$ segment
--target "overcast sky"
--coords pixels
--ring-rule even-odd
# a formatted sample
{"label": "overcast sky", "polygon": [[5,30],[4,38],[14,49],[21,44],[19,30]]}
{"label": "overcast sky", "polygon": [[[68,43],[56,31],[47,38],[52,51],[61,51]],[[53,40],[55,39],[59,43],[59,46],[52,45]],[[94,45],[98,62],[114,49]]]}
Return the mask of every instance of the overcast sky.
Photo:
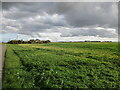
{"label": "overcast sky", "polygon": [[48,39],[52,41],[67,41],[96,40],[108,40],[117,41],[118,37],[118,7],[117,3],[113,2],[63,2],[15,2],[3,2],[2,5],[2,15],[2,29],[3,41],[6,41],[10,39],[16,39],[17,35],[18,35],[18,39],[22,39],[26,40],[34,38],[38,38],[44,40]]}

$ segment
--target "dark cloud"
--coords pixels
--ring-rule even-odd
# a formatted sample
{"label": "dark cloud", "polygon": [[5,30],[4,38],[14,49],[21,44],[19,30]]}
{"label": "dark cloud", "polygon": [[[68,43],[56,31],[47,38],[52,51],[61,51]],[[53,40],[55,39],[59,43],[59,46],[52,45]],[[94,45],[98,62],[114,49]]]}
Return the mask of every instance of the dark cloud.
{"label": "dark cloud", "polygon": [[[61,37],[65,37],[84,36],[93,36],[108,37],[113,38],[111,37],[116,37],[117,33],[117,20],[118,20],[117,3],[109,2],[65,2],[35,2],[37,3],[31,2],[23,2],[25,3],[18,2],[20,3],[10,2],[11,3],[4,2],[2,6],[3,6],[3,31],[9,32],[24,33],[33,33],[37,35],[35,36],[41,37],[37,32],[39,33],[44,32],[44,33],[49,32],[56,32],[61,33]],[[94,28],[97,27],[102,27],[105,29],[98,30]],[[86,27],[89,29],[81,29],[81,27]],[[108,28],[112,28],[111,30],[107,30]],[[64,28],[69,28],[69,30],[68,30]],[[60,30],[61,28],[65,30]],[[116,28],[116,31],[113,30],[115,30]]]}
{"label": "dark cloud", "polygon": [[[35,3],[31,2],[31,3],[26,2],[22,3],[16,3],[12,2],[14,3],[3,3],[3,9],[8,10],[12,13],[8,14],[10,15],[5,17],[11,18],[20,19],[24,17],[33,16],[37,14],[42,14],[43,12],[47,12],[48,14],[52,14],[56,13],[65,15],[65,18],[68,22],[71,25],[79,27],[83,26],[87,26],[97,24],[100,26],[103,26],[108,24],[110,28],[111,27],[116,27],[117,23],[117,15],[116,17],[117,12],[115,12],[117,8],[116,9],[117,3],[107,2],[96,2],[92,3],[88,2],[84,3],[72,2],[59,2],[53,3],[55,2],[47,3],[43,2],[39,3]],[[115,5],[116,3],[116,7]]]}
{"label": "dark cloud", "polygon": [[70,25],[77,27],[81,27],[86,26],[94,25],[96,24],[100,26],[109,25],[109,27],[117,27],[117,18],[118,20],[117,15],[117,4],[115,3],[81,3],[75,2],[77,3],[69,3],[59,4],[58,7],[58,12],[60,13],[64,13],[66,17],[66,19]]}

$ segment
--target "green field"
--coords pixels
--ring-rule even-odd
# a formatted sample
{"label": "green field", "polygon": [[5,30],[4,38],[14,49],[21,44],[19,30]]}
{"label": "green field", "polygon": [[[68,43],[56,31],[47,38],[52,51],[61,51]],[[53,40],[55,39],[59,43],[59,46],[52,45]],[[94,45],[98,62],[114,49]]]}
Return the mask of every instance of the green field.
{"label": "green field", "polygon": [[120,62],[118,58],[119,55],[118,50],[118,43],[112,42],[81,42],[77,43],[59,43],[39,44],[17,44],[19,45],[8,44],[7,47],[5,63],[4,70],[3,84],[3,88],[119,88],[120,83],[119,80]]}

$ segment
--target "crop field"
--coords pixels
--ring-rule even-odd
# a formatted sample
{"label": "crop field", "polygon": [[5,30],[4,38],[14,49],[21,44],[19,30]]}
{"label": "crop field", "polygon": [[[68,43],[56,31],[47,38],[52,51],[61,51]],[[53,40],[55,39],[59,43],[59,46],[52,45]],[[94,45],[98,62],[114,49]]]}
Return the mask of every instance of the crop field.
{"label": "crop field", "polygon": [[120,68],[120,61],[118,57],[119,56],[118,49],[118,43],[112,42],[76,42],[72,43],[59,43],[39,44],[7,44],[6,58],[5,61],[3,83],[3,88],[119,88],[120,82],[119,74]]}

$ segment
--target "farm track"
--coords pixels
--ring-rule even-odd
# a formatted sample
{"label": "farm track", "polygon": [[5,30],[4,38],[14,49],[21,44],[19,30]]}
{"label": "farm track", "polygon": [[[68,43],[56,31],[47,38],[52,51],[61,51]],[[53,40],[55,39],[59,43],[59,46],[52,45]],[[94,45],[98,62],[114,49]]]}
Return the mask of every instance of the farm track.
{"label": "farm track", "polygon": [[4,58],[6,49],[6,45],[0,45],[0,54],[1,52],[0,57],[0,90],[2,87],[2,72],[3,64],[4,60],[3,62]]}

